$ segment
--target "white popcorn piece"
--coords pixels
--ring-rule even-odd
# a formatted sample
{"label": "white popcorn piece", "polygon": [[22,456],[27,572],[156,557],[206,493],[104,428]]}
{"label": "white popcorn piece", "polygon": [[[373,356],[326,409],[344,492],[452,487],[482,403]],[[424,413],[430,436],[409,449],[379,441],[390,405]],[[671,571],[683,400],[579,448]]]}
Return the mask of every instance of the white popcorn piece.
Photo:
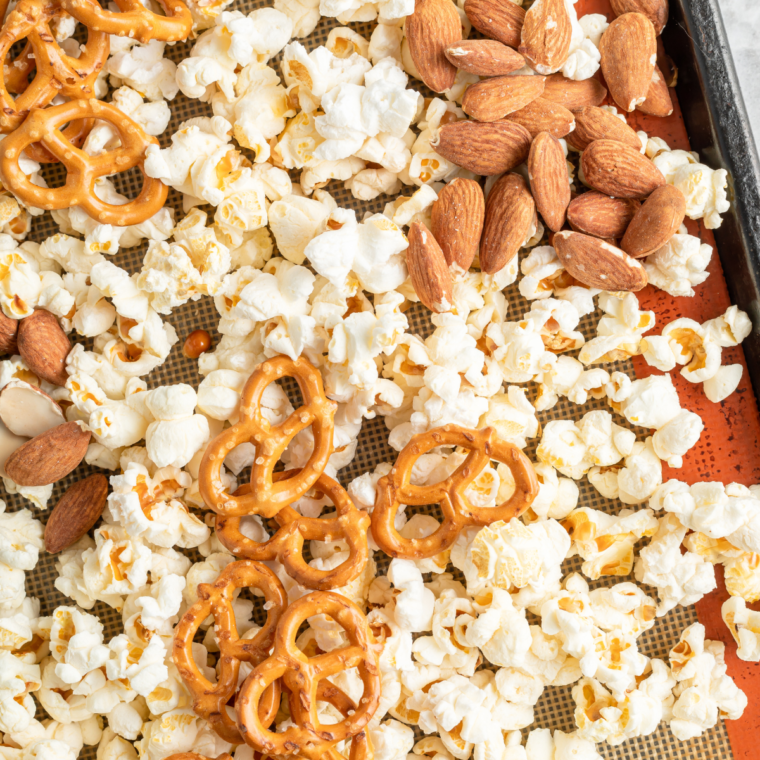
{"label": "white popcorn piece", "polygon": [[6,503],[0,499],[0,563],[10,568],[23,571],[32,571],[36,565],[39,557],[39,552],[43,547],[43,529],[41,523],[32,517],[32,513],[25,508],[12,513],[6,512]]}
{"label": "white popcorn piece", "polygon": [[414,744],[414,733],[413,729],[396,720],[388,720],[382,723],[372,724],[369,729],[368,734],[379,760],[406,760],[407,756]]}
{"label": "white popcorn piece", "polygon": [[753,662],[760,661],[760,612],[747,609],[745,600],[739,597],[733,596],[724,602],[721,608],[721,615],[737,644],[737,656],[744,661]]}
{"label": "white popcorn piece", "polygon": [[697,443],[704,427],[702,420],[697,414],[682,409],[678,415],[668,422],[653,435],[651,440],[654,451],[659,458],[665,461],[672,467],[680,467],[683,463],[683,455]]}
{"label": "white popcorn piece", "polygon": [[663,247],[643,261],[647,274],[649,283],[675,297],[694,296],[694,287],[705,281],[709,275],[706,270],[712,255],[712,246],[703,244],[699,238],[688,234],[684,226]]}
{"label": "white popcorn piece", "polygon": [[157,760],[165,758],[172,754],[193,751],[196,747],[196,741],[199,730],[199,719],[189,707],[173,709],[162,714],[157,718],[143,725],[143,737],[134,744],[143,757]]}
{"label": "white popcorn piece", "polygon": [[112,50],[112,54],[105,66],[106,71],[118,80],[120,84],[126,84],[152,101],[165,99],[172,100],[179,90],[175,81],[176,64],[163,56],[166,43],[154,39],[145,44],[138,43],[134,40],[129,40],[129,47],[121,50]]}
{"label": "white popcorn piece", "polygon": [[593,76],[599,68],[601,57],[598,47],[602,35],[609,25],[605,16],[601,14],[588,14],[578,19],[572,2],[565,2],[571,20],[572,28],[570,47],[570,54],[561,67],[562,74],[569,79],[578,80],[585,80]]}
{"label": "white popcorn piece", "polygon": [[29,692],[39,689],[41,684],[39,665],[27,663],[7,650],[0,650],[0,730],[5,733],[13,733],[25,731],[28,727],[35,714],[35,704]]}
{"label": "white popcorn piece", "polygon": [[596,625],[606,631],[620,630],[637,636],[654,626],[656,614],[656,602],[632,582],[623,582],[607,588],[597,588],[590,593],[589,598],[591,609],[591,614]]}
{"label": "white popcorn piece", "polygon": [[[498,393],[488,398],[488,410],[481,419],[482,426],[492,427],[503,440],[513,443],[520,448],[524,448],[527,444],[527,439],[535,437],[538,432],[539,424],[535,414],[535,409],[526,397],[525,390],[516,386],[509,386],[506,393]],[[463,348],[461,344],[455,343],[450,347]]]}
{"label": "white popcorn piece", "polygon": [[657,430],[663,427],[680,413],[681,409],[677,392],[669,375],[653,375],[647,378],[633,381],[627,389],[626,397],[620,402],[615,402],[614,408],[620,411],[631,424]]}
{"label": "white popcorn piece", "polygon": [[422,574],[410,560],[393,559],[388,569],[388,579],[393,586],[400,591],[396,599],[394,616],[396,625],[403,630],[414,633],[431,630],[435,600],[433,593],[423,585]]}

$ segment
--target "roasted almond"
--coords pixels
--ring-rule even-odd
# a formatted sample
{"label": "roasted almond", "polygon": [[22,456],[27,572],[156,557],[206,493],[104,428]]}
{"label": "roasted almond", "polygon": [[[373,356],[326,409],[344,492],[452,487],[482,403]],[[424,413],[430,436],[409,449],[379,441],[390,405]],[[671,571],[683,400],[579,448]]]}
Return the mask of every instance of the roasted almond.
{"label": "roasted almond", "polygon": [[569,55],[572,33],[572,24],[565,0],[536,0],[525,15],[521,36],[521,41],[518,51],[526,60],[530,66],[540,74],[548,75],[553,73],[563,66]]}
{"label": "roasted almond", "polygon": [[411,57],[424,83],[435,92],[444,92],[453,86],[457,69],[447,58],[445,54],[446,47],[460,39],[462,35],[461,21],[454,4],[448,0],[416,0],[414,13],[406,19],[405,31]]}
{"label": "roasted almond", "polygon": [[549,229],[556,232],[561,229],[565,222],[567,208],[570,201],[570,188],[568,171],[564,151],[557,138],[546,132],[541,132],[533,141],[528,161],[530,186],[537,209]]}
{"label": "roasted almond", "polygon": [[673,105],[668,86],[662,73],[659,66],[655,66],[651,84],[647,94],[646,100],[641,104],[637,106],[637,110],[646,114],[662,118],[666,117],[672,114],[673,110]]}
{"label": "roasted almond", "polygon": [[610,4],[613,12],[617,17],[627,13],[636,12],[644,15],[651,21],[654,27],[656,34],[660,35],[668,20],[669,6],[668,0],[610,0]]}
{"label": "roasted almond", "polygon": [[526,13],[520,6],[508,0],[466,0],[464,8],[465,13],[475,28],[486,36],[499,41],[513,48],[517,48],[521,41],[521,32]]}
{"label": "roasted almond", "polygon": [[431,143],[435,151],[445,158],[461,167],[483,176],[499,174],[510,170],[525,161],[529,153],[531,142],[531,134],[521,125],[504,121],[487,123],[467,120],[445,124]]}
{"label": "roasted almond", "polygon": [[20,321],[17,338],[19,352],[31,371],[40,378],[58,386],[64,386],[68,378],[66,371],[66,358],[71,348],[71,344],[55,316],[50,312],[39,309]]}
{"label": "roasted almond", "polygon": [[633,129],[625,122],[610,112],[598,107],[586,107],[575,113],[576,128],[568,137],[568,143],[576,150],[583,151],[590,143],[601,139],[614,140],[628,145],[638,151],[641,151],[641,140]]}
{"label": "roasted almond", "polygon": [[479,259],[482,271],[488,274],[495,274],[510,262],[517,254],[529,235],[536,213],[535,204],[527,184],[521,175],[511,173],[503,176],[495,183],[487,198],[483,234],[481,239]]}
{"label": "roasted almond", "polygon": [[641,206],[629,225],[621,242],[621,248],[632,257],[639,258],[651,255],[667,243],[679,229],[685,217],[686,201],[682,191],[671,185],[663,185],[655,190]]}
{"label": "roasted almond", "polygon": [[448,46],[445,51],[446,58],[456,67],[470,73],[484,77],[503,76],[518,70],[526,65],[524,58],[511,48],[495,40],[479,39],[481,40],[461,40]]}
{"label": "roasted almond", "polygon": [[548,132],[557,138],[564,137],[572,133],[576,124],[573,113],[561,105],[539,97],[525,107],[506,116],[506,120],[520,124],[528,130],[533,138],[541,132]]}
{"label": "roasted almond", "polygon": [[554,235],[553,244],[559,259],[570,275],[587,286],[609,291],[638,291],[647,285],[647,275],[643,266],[620,249],[600,239],[572,231],[563,230]]}
{"label": "roasted almond", "polygon": [[513,112],[520,110],[540,96],[544,88],[544,78],[540,76],[524,75],[516,75],[489,78],[479,81],[466,89],[462,102],[462,108],[466,114],[482,122],[491,122],[496,121]]}
{"label": "roasted almond", "polygon": [[468,271],[477,252],[484,223],[485,203],[482,187],[475,180],[455,178],[442,189],[432,207],[431,216],[432,235],[440,246],[447,264],[456,273]]}
{"label": "roasted almond", "polygon": [[452,292],[452,279],[442,250],[435,238],[422,222],[414,222],[410,227],[408,235],[409,245],[406,251],[407,266],[412,284],[421,302],[432,311],[438,313],[449,311],[453,303]]}
{"label": "roasted almond", "polygon": [[647,197],[658,187],[665,184],[665,178],[657,167],[647,158],[638,151],[627,145],[613,140],[597,140],[589,145],[582,153],[581,166],[585,181],[590,187],[602,193],[619,198],[633,198],[642,199]]}
{"label": "roasted almond", "polygon": [[106,504],[108,489],[108,480],[103,474],[94,474],[72,485],[59,500],[49,517],[44,532],[44,542],[46,551],[52,554],[62,551],[78,541],[92,528],[101,516]]}
{"label": "roasted almond", "polygon": [[656,35],[651,21],[641,13],[625,13],[614,20],[603,34],[600,42],[601,68],[610,93],[617,105],[625,111],[631,112],[646,99],[651,82],[657,53]]}
{"label": "roasted almond", "polygon": [[637,211],[640,205],[638,201],[611,197],[594,191],[590,191],[582,194],[572,200],[567,208],[567,219],[574,230],[596,237],[610,239],[619,239],[623,237],[627,228]]}
{"label": "roasted almond", "polygon": [[607,95],[607,90],[599,81],[593,78],[579,81],[571,80],[565,77],[560,73],[556,73],[546,78],[544,92],[542,96],[545,99],[563,106],[572,112],[575,112],[586,106],[597,106],[602,104]]}
{"label": "roasted almond", "polygon": [[0,356],[7,355],[12,355],[17,353],[17,335],[19,320],[13,319],[8,317],[0,310]]}

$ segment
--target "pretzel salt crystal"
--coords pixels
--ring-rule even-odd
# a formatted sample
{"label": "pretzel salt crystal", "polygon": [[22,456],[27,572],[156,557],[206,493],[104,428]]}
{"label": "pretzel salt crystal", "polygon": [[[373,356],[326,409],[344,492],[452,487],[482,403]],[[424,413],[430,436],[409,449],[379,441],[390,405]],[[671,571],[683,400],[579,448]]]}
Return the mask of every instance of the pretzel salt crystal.
{"label": "pretzel salt crystal", "polygon": [[[224,516],[259,515],[266,518],[274,517],[281,509],[302,497],[315,483],[324,470],[332,452],[333,422],[336,404],[325,397],[321,374],[310,362],[302,357],[296,360],[280,355],[263,362],[248,379],[241,395],[239,421],[218,435],[206,448],[199,469],[199,487],[201,496],[209,508]],[[285,377],[292,377],[297,381],[305,403],[279,425],[271,425],[263,415],[261,402],[264,391],[272,383]],[[249,441],[255,448],[255,456],[251,471],[251,491],[232,495],[227,492],[221,478],[221,468],[226,455],[238,445]],[[309,426],[313,428],[314,448],[309,460],[297,475],[275,482],[273,475],[274,467],[294,436]]]}
{"label": "pretzel salt crystal", "polygon": [[[216,533],[221,543],[236,557],[261,561],[279,560],[290,577],[306,588],[324,591],[345,586],[362,572],[368,559],[367,535],[371,517],[365,512],[357,509],[341,485],[323,473],[316,482],[315,487],[329,497],[336,508],[337,516],[333,518],[309,518],[301,515],[289,506],[283,507],[274,517],[281,528],[267,541],[259,543],[245,536],[240,530],[241,517],[216,515]],[[331,570],[320,570],[309,565],[303,557],[304,540],[329,541],[344,540],[348,543],[349,556],[344,562]],[[273,474],[275,482],[296,476],[300,471],[295,469]],[[235,493],[249,492],[251,487],[245,484]]]}
{"label": "pretzel salt crystal", "polygon": [[[379,547],[392,557],[410,559],[429,558],[451,547],[463,527],[470,525],[485,526],[499,520],[508,521],[524,512],[538,495],[538,481],[532,464],[519,448],[500,439],[493,429],[471,430],[453,425],[447,425],[415,436],[400,453],[392,470],[378,482],[376,501],[372,515],[372,534]],[[481,508],[472,505],[465,492],[492,459],[508,466],[515,481],[515,491],[509,499],[497,507]],[[410,484],[413,466],[420,456],[439,446],[455,446],[470,450],[467,458],[447,479],[433,485],[419,486]],[[423,538],[406,539],[395,529],[395,517],[401,505],[420,506],[439,503],[443,514],[443,522],[433,534]]]}
{"label": "pretzel salt crystal", "polygon": [[[207,720],[222,739],[235,744],[243,743],[236,725],[225,707],[237,690],[240,662],[247,662],[256,665],[267,657],[274,641],[276,627],[287,605],[287,595],[277,576],[266,566],[254,561],[242,561],[229,564],[213,584],[198,584],[199,601],[189,608],[178,624],[173,645],[173,660],[193,699],[193,710]],[[239,639],[232,603],[236,589],[255,588],[263,592],[267,611],[267,622],[252,639]],[[209,615],[213,615],[216,637],[220,652],[218,680],[214,685],[203,674],[192,656],[192,642],[200,626]],[[278,682],[273,682],[259,705],[261,712],[259,717],[264,725],[270,725],[279,708],[280,690]]]}

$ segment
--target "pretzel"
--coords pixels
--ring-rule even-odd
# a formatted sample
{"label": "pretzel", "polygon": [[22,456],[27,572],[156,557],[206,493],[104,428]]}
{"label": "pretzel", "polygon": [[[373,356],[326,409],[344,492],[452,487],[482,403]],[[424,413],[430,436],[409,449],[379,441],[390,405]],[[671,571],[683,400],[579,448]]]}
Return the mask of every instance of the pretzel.
{"label": "pretzel", "polygon": [[[254,561],[241,561],[229,564],[213,584],[198,584],[199,601],[189,608],[178,624],[173,645],[173,660],[194,701],[192,706],[196,714],[206,719],[222,739],[234,744],[243,743],[234,721],[225,707],[237,690],[240,665],[243,661],[257,665],[267,657],[274,641],[276,627],[287,605],[287,595],[277,576],[266,566]],[[236,589],[253,587],[262,591],[267,605],[267,621],[253,639],[239,639],[232,603]],[[199,627],[209,615],[213,615],[216,637],[220,651],[218,680],[215,685],[202,674],[192,655],[192,642]],[[258,705],[261,723],[268,726],[276,716],[280,700],[280,686],[273,681]]]}
{"label": "pretzel", "polygon": [[[298,755],[309,760],[342,760],[334,745],[353,737],[363,741],[364,730],[378,707],[381,691],[378,646],[374,641],[365,616],[355,604],[343,596],[330,592],[314,591],[292,603],[284,613],[277,626],[273,653],[253,670],[240,689],[236,703],[238,725],[246,743],[263,754],[276,755]],[[354,667],[358,669],[365,690],[359,704],[336,724],[324,725],[319,722],[317,707],[321,697],[319,686],[323,679]],[[300,627],[310,616],[326,614],[342,626],[349,641],[349,646],[309,658],[296,644],[296,637]],[[281,679],[289,694],[291,718],[295,724],[278,734],[268,730],[259,718],[262,695],[276,679]]]}
{"label": "pretzel", "polygon": [[[213,760],[205,756],[191,752],[183,752],[169,756],[166,760]],[[229,754],[225,753],[219,756],[214,760],[233,760]]]}
{"label": "pretzel", "polygon": [[[500,439],[492,428],[472,430],[453,425],[447,425],[415,436],[400,453],[391,472],[379,480],[375,505],[372,515],[372,534],[379,547],[392,557],[411,559],[429,558],[451,547],[463,527],[470,525],[485,526],[499,520],[508,521],[524,512],[538,495],[538,481],[530,460],[515,446]],[[472,505],[465,492],[492,459],[508,466],[515,481],[515,493],[506,501],[495,508],[479,508]],[[413,466],[420,456],[439,446],[457,446],[470,450],[466,459],[448,478],[434,485],[418,486],[410,484]],[[423,538],[408,539],[401,536],[394,526],[397,511],[401,505],[440,504],[445,519],[433,534]]]}
{"label": "pretzel", "polygon": [[[337,516],[333,518],[311,518],[302,516],[290,506],[285,506],[274,517],[280,527],[268,541],[259,543],[245,536],[240,530],[241,517],[216,515],[217,536],[223,545],[235,556],[258,561],[279,561],[284,567],[289,576],[301,585],[311,589],[327,590],[344,586],[358,576],[365,567],[368,556],[367,534],[371,517],[365,512],[357,509],[341,485],[322,473],[314,486],[327,495],[336,507]],[[332,541],[340,539],[346,540],[349,550],[349,558],[332,570],[319,570],[308,565],[302,554],[305,540]],[[278,481],[295,477],[301,470],[294,469],[283,472],[274,473],[273,480]],[[243,485],[235,494],[250,493],[250,485]]]}
{"label": "pretzel", "polygon": [[[161,181],[145,176],[142,190],[137,198],[122,205],[110,204],[98,198],[94,192],[95,181],[100,177],[112,175],[139,166],[141,170],[145,151],[150,144],[158,145],[156,138],[146,135],[140,126],[115,106],[92,99],[88,100],[75,100],[45,109],[35,109],[18,129],[3,140],[0,158],[0,175],[4,185],[26,204],[45,209],[61,209],[79,206],[98,222],[121,226],[137,224],[149,218],[162,208],[169,189]],[[120,147],[96,157],[89,156],[66,139],[60,130],[61,125],[84,119],[98,119],[109,122],[117,130],[121,143]],[[58,188],[43,188],[32,183],[19,167],[19,160],[26,147],[36,143],[44,145],[67,169],[66,184]]]}
{"label": "pretzel", "polygon": [[[320,373],[308,360],[301,358],[294,361],[285,356],[278,356],[261,363],[247,381],[242,393],[239,410],[240,420],[213,439],[204,452],[199,471],[199,487],[201,496],[208,507],[223,516],[261,515],[266,518],[274,517],[281,509],[302,497],[315,483],[324,470],[332,452],[333,422],[336,404],[326,398]],[[305,402],[280,424],[272,426],[262,413],[261,398],[267,386],[279,379],[290,376],[297,381]],[[251,442],[256,450],[250,481],[252,489],[244,493],[229,494],[222,483],[221,470],[224,459],[233,448],[244,442]],[[314,449],[307,463],[295,476],[276,482],[273,477],[274,467],[295,435],[310,426],[314,429]]]}

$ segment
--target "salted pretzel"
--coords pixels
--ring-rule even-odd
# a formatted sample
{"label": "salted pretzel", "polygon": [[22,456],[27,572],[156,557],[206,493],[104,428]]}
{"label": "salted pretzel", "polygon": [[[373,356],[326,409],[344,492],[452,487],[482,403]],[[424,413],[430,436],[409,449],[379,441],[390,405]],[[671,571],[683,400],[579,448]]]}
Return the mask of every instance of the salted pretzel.
{"label": "salted pretzel", "polygon": [[[241,661],[256,665],[266,659],[274,641],[276,627],[287,605],[287,595],[277,576],[265,565],[252,561],[239,561],[228,565],[213,584],[198,584],[199,601],[189,608],[178,624],[173,645],[173,660],[194,701],[193,708],[196,714],[206,719],[223,740],[236,744],[243,743],[236,725],[225,707],[237,690]],[[239,639],[232,603],[236,589],[255,588],[263,592],[267,611],[267,619],[264,625],[252,639]],[[199,627],[209,615],[213,616],[217,642],[220,650],[218,679],[216,684],[206,679],[192,656],[192,642]],[[258,704],[259,719],[263,725],[269,725],[276,715],[280,700],[280,685],[273,680]]]}
{"label": "salted pretzel", "polygon": [[[472,430],[453,425],[447,425],[415,436],[400,453],[390,473],[378,481],[376,501],[372,515],[372,534],[379,547],[392,557],[411,559],[429,558],[451,547],[462,528],[469,525],[484,526],[500,520],[507,521],[522,514],[534,500],[538,493],[538,483],[535,471],[530,461],[516,446],[500,439],[493,428]],[[482,508],[472,505],[465,492],[492,459],[509,467],[515,482],[515,491],[509,499],[497,507]],[[439,446],[455,446],[469,450],[467,458],[448,478],[436,484],[425,486],[412,485],[410,481],[414,464],[420,456]],[[395,528],[395,517],[401,505],[420,506],[439,503],[443,514],[443,521],[437,530],[426,538],[405,539]]]}
{"label": "salted pretzel", "polygon": [[[271,755],[297,755],[312,760],[322,759],[342,760],[334,745],[353,737],[360,738],[378,706],[381,693],[381,682],[378,658],[379,645],[375,643],[365,616],[355,604],[343,596],[330,592],[314,591],[292,603],[282,616],[276,630],[273,653],[252,671],[240,689],[236,703],[239,729],[246,742],[261,753]],[[319,722],[317,706],[321,698],[324,702],[324,688],[320,694],[320,683],[323,679],[355,667],[364,686],[363,696],[353,711],[348,710],[343,720],[335,724],[324,725]],[[296,638],[300,627],[310,616],[325,614],[343,627],[349,643],[346,647],[309,658],[296,644]],[[260,703],[267,689],[280,678],[288,690],[291,718],[294,724],[280,733],[271,732],[260,720]]]}
{"label": "salted pretzel", "polygon": [[[45,209],[61,209],[79,206],[98,222],[121,226],[141,223],[161,209],[167,197],[168,189],[161,181],[144,176],[143,186],[138,197],[122,205],[115,205],[102,200],[95,195],[95,182],[98,178],[126,171],[136,166],[143,170],[142,164],[147,146],[159,143],[154,137],[147,135],[138,124],[113,105],[92,99],[88,100],[75,100],[45,109],[34,109],[21,126],[3,141],[0,157],[0,175],[4,185],[26,204]],[[99,119],[110,123],[118,133],[122,146],[98,156],[91,157],[68,141],[60,129],[65,124],[83,119]],[[28,146],[40,142],[68,169],[65,185],[58,188],[44,188],[32,183],[18,164],[22,153]]]}
{"label": "salted pretzel", "polygon": [[[166,760],[214,760],[203,755],[191,752],[183,752],[169,756]],[[225,753],[218,756],[215,760],[233,760],[229,754]]]}
{"label": "salted pretzel", "polygon": [[[315,483],[324,470],[332,452],[333,422],[336,404],[325,397],[321,374],[310,362],[302,357],[296,360],[280,355],[261,363],[247,381],[242,393],[239,410],[239,421],[213,439],[204,452],[199,471],[199,487],[201,496],[208,507],[223,516],[259,515],[266,518],[274,517],[281,509],[302,497]],[[292,377],[297,381],[305,403],[280,424],[272,426],[263,414],[261,402],[264,391],[272,382],[285,377]],[[256,450],[250,478],[251,490],[230,495],[221,480],[221,468],[226,455],[238,445],[247,442],[253,444]],[[290,441],[301,431],[310,426],[314,429],[314,449],[308,461],[298,474],[278,482],[273,477],[274,468]]]}
{"label": "salted pretzel", "polygon": [[[278,560],[284,567],[289,576],[308,589],[327,590],[344,586],[358,576],[365,567],[368,556],[367,535],[371,517],[365,512],[357,509],[341,485],[323,473],[316,482],[315,488],[328,496],[336,508],[337,516],[332,518],[311,518],[302,516],[290,506],[283,507],[274,517],[280,527],[270,539],[264,542],[257,542],[245,536],[240,530],[241,517],[216,515],[216,533],[222,544],[236,557],[262,561]],[[347,542],[350,556],[333,570],[320,570],[309,565],[303,557],[304,540],[335,541],[340,539]],[[300,470],[294,469],[274,474],[273,478],[276,482],[297,476]],[[245,484],[235,494],[250,493],[250,486]]]}

